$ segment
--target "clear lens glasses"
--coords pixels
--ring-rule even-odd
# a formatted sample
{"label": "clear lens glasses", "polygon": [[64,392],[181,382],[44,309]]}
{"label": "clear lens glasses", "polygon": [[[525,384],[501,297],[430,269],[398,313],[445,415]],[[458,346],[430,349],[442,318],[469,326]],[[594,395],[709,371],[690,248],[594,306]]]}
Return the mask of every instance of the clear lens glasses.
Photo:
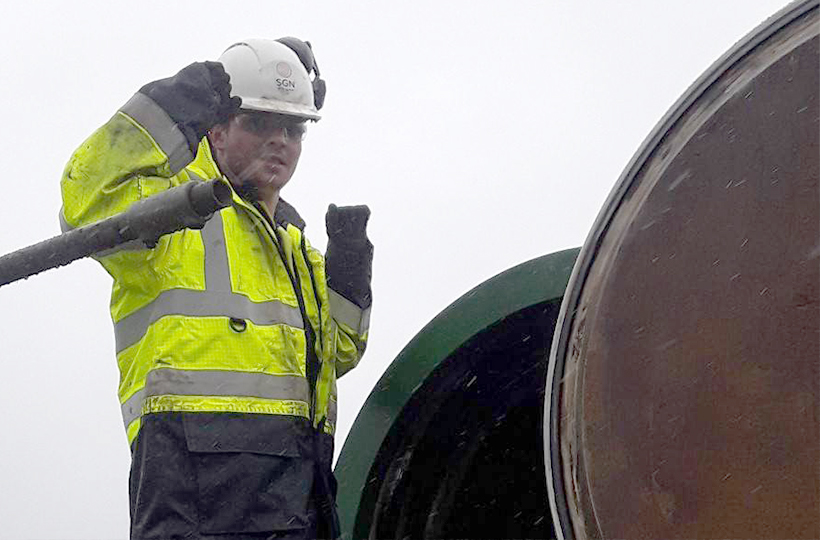
{"label": "clear lens glasses", "polygon": [[304,140],[306,133],[306,123],[303,121],[297,122],[280,115],[265,113],[243,113],[237,116],[237,122],[242,129],[257,136],[268,136],[279,130],[280,130],[288,142],[295,142]]}

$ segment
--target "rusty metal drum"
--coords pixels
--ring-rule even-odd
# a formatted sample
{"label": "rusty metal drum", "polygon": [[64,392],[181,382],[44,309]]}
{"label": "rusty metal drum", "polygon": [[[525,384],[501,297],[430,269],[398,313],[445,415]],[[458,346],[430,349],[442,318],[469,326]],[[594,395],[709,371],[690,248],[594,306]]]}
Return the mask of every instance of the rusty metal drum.
{"label": "rusty metal drum", "polygon": [[735,539],[820,539],[820,224],[818,75],[820,71],[818,1],[793,3],[767,21],[721,58],[695,83],[662,120],[627,167],[598,218],[580,254],[565,295],[551,350],[545,405],[544,438],[550,503],[558,538]]}

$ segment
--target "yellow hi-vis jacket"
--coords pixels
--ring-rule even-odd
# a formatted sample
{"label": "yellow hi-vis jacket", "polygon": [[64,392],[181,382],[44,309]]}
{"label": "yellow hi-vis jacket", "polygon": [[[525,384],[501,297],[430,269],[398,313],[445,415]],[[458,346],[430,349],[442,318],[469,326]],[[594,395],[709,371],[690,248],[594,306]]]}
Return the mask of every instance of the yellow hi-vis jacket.
{"label": "yellow hi-vis jacket", "polygon": [[[162,237],[154,248],[131,244],[97,258],[114,280],[110,306],[115,331],[117,360],[120,374],[119,397],[129,444],[137,437],[143,415],[167,411],[252,413],[307,418],[332,436],[336,421],[336,378],[355,366],[364,352],[369,324],[369,307],[364,310],[327,288],[323,255],[309,245],[299,227],[274,223],[234,192],[232,205],[215,214],[202,230],[187,229]],[[61,220],[64,229],[87,225],[121,212],[141,199],[186,182],[222,178],[206,138],[201,141],[194,157],[184,137],[165,112],[143,94],[136,94],[113,118],[89,137],[71,157],[61,182],[63,205]],[[314,334],[319,367],[315,393],[309,388],[307,374],[307,328]]]}

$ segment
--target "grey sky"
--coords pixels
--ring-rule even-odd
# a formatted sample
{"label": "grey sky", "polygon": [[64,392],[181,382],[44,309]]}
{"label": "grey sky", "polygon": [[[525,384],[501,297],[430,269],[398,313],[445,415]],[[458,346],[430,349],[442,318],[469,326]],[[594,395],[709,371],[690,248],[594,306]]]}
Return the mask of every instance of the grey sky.
{"label": "grey sky", "polygon": [[[0,218],[0,254],[58,234],[59,176],[72,151],[145,82],[171,75],[194,60],[215,59],[227,45],[242,38],[293,35],[312,41],[329,92],[321,121],[309,130],[298,171],[283,194],[303,215],[312,244],[324,249],[324,213],[329,203],[371,205],[370,237],[375,245],[374,294],[370,347],[360,367],[340,381],[339,449],[364,399],[387,366],[414,334],[449,303],[480,282],[522,261],[581,244],[609,191],[644,138],[690,84],[739,39],[786,4],[777,0],[661,2],[477,1],[352,2],[148,2],[4,3],[0,9],[2,147],[6,163],[0,186],[7,197]],[[0,381],[0,539],[125,539],[128,532],[127,486],[129,454],[116,395],[118,380],[108,306],[109,278],[95,262],[82,261],[0,289],[0,354],[3,360]]]}

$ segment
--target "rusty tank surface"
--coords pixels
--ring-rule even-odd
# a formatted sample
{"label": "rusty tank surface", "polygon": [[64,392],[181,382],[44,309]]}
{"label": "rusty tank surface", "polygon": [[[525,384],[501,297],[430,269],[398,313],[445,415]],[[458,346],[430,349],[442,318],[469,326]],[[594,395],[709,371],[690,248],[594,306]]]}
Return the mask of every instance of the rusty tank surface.
{"label": "rusty tank surface", "polygon": [[820,188],[818,184],[820,71],[818,1],[793,3],[759,27],[727,53],[690,88],[655,129],[619,180],[581,251],[567,289],[552,344],[544,425],[550,503],[558,538],[735,539],[820,539]]}

